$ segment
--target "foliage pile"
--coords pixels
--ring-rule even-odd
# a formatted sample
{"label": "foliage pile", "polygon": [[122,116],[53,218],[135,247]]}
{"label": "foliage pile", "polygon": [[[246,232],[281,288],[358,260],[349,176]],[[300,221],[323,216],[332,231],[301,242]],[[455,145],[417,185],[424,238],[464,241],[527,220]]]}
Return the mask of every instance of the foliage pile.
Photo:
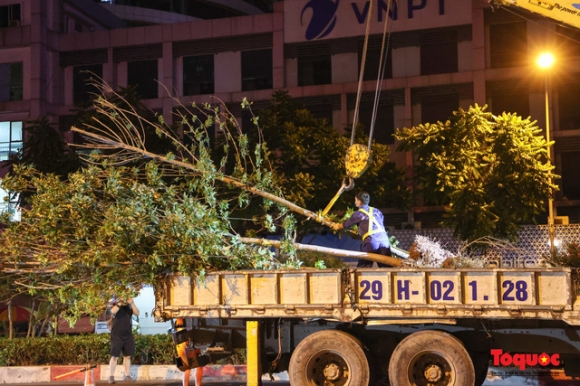
{"label": "foliage pile", "polygon": [[553,259],[554,263],[560,266],[571,267],[580,267],[580,244],[572,242],[566,245],[565,250],[559,250]]}
{"label": "foliage pile", "polygon": [[452,253],[442,247],[439,242],[424,236],[416,235],[415,240],[409,251],[410,253],[407,263],[421,267],[433,268],[442,267],[443,262],[454,257]]}
{"label": "foliage pile", "polygon": [[403,264],[414,266],[432,268],[451,268],[455,269],[468,268],[483,268],[487,267],[491,256],[499,252],[508,250],[512,252],[517,250],[508,240],[500,240],[489,237],[485,237],[469,242],[465,242],[458,248],[457,252],[453,253],[446,249],[437,241],[425,236],[417,235],[409,251],[409,259]]}

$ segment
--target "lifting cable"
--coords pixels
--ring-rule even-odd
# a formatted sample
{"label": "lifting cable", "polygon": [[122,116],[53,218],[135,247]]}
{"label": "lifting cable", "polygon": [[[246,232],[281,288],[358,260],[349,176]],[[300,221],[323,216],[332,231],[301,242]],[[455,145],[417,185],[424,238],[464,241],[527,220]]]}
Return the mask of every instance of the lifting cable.
{"label": "lifting cable", "polygon": [[345,159],[345,165],[348,182],[344,179],[341,187],[322,212],[321,217],[326,215],[343,192],[352,190],[354,187],[354,179],[359,178],[366,170],[370,164],[372,154],[371,150],[374,131],[374,127],[376,120],[386,65],[391,32],[390,28],[387,35],[387,26],[392,27],[388,20],[392,2],[397,0],[387,0],[387,6],[385,18],[379,63],[371,121],[368,144],[366,148],[360,144],[355,144],[356,128],[358,123],[363,80],[370,33],[370,25],[372,17],[373,0],[370,0],[369,9],[369,13],[367,19],[364,43],[362,52],[356,100],[351,133],[351,141]]}
{"label": "lifting cable", "polygon": [[[387,0],[387,6],[384,26],[379,64],[374,101],[369,136],[368,149],[371,149],[372,142],[378,109],[380,101],[380,95],[382,90],[382,86],[390,44],[390,42],[392,23],[388,23],[389,13],[391,10],[391,6],[392,0]],[[387,27],[390,28],[387,34]]]}

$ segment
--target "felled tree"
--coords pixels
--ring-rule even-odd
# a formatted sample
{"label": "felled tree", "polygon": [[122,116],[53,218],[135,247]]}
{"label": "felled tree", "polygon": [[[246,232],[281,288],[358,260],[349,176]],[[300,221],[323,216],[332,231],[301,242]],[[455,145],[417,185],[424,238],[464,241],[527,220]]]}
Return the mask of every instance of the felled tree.
{"label": "felled tree", "polygon": [[[69,175],[66,181],[53,175],[47,175],[27,166],[19,166],[15,172],[2,181],[2,188],[12,191],[34,190],[30,209],[22,211],[22,222],[12,223],[0,236],[0,256],[3,274],[9,275],[11,282],[33,294],[44,290],[51,302],[68,304],[67,314],[72,320],[83,313],[99,314],[110,295],[131,296],[145,283],[155,283],[157,276],[172,272],[202,275],[208,270],[254,268],[296,267],[301,264],[295,257],[294,231],[296,214],[328,226],[332,221],[286,200],[277,187],[275,174],[267,163],[268,149],[262,140],[251,148],[244,134],[233,135],[231,130],[239,130],[234,118],[219,105],[181,107],[179,119],[184,128],[183,139],[164,123],[161,117],[151,120],[141,116],[129,106],[121,107],[102,95],[95,100],[96,118],[72,130],[83,135],[87,141],[82,147],[94,151],[86,160],[89,166]],[[232,227],[231,219],[238,208],[244,208],[253,196],[261,197],[261,215],[254,218],[263,228],[282,235],[279,255],[274,255],[269,243],[244,238],[242,233]],[[146,127],[153,127],[159,136],[170,141],[175,149],[174,153],[158,154],[147,149]],[[216,127],[225,140],[223,157],[213,159],[209,131]],[[105,89],[104,94],[114,94],[112,90]],[[106,123],[98,117],[107,117]]]}
{"label": "felled tree", "polygon": [[396,131],[395,137],[402,142],[399,150],[412,151],[417,161],[416,172],[418,189],[429,203],[447,206],[443,224],[454,229],[455,235],[464,240],[474,240],[487,236],[514,240],[517,236],[518,224],[534,221],[534,217],[544,211],[544,205],[556,187],[551,181],[556,177],[552,172],[553,168],[549,161],[548,150],[552,143],[547,143],[535,121],[524,119],[514,114],[491,115],[484,107],[474,106],[466,110],[460,109],[446,122],[428,123]]}

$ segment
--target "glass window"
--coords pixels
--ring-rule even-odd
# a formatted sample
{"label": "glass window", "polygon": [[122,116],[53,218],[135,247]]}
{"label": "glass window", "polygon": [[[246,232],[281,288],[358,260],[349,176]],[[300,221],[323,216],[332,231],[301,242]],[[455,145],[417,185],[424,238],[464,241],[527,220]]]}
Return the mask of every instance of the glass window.
{"label": "glass window", "polygon": [[[393,105],[388,106],[380,106],[378,110],[373,133],[373,139],[377,142],[383,144],[394,144],[394,139],[393,135],[395,130],[394,123],[394,114]],[[372,117],[372,106],[364,107],[361,106],[359,115],[360,119],[360,123],[364,125],[367,134],[369,136]]]}
{"label": "glass window", "polygon": [[91,101],[96,95],[100,93],[99,89],[90,83],[92,77],[93,80],[102,79],[102,64],[94,65],[75,66],[73,69],[73,102],[76,104],[85,103]]}
{"label": "glass window", "polygon": [[523,118],[526,118],[530,116],[529,105],[529,97],[527,93],[523,92],[510,92],[497,95],[493,95],[491,99],[491,106],[492,104],[491,112],[495,115],[500,115],[503,113],[514,113]]}
{"label": "glass window", "polygon": [[[363,78],[363,80],[376,80],[378,76],[379,65],[381,58],[381,48],[375,49],[368,49],[365,61],[365,68]],[[390,46],[388,51],[384,70],[383,79],[392,78],[392,56]],[[361,65],[362,57],[362,47],[358,52],[358,56],[359,70]]]}
{"label": "glass window", "polygon": [[0,161],[4,161],[8,159],[22,148],[23,133],[22,132],[23,126],[22,122],[0,122]]}
{"label": "glass window", "polygon": [[565,88],[558,91],[558,100],[559,126],[560,130],[571,130],[580,129],[580,109],[578,109],[578,95],[580,95],[580,85],[572,85],[564,86]]}
{"label": "glass window", "polygon": [[526,22],[516,22],[518,23],[495,24],[490,25],[490,60],[491,68],[499,68],[520,66],[526,63],[528,51],[527,42],[527,35]]}
{"label": "glass window", "polygon": [[247,134],[251,132],[256,130],[256,125],[253,120],[254,116],[258,116],[260,114],[256,111],[250,111],[247,109],[242,110],[241,126],[241,130],[243,134]]}
{"label": "glass window", "polygon": [[455,94],[451,94],[447,95],[430,98],[423,98],[421,101],[421,123],[435,123],[439,121],[444,122],[451,118],[454,111],[458,110],[459,104],[459,97]]}
{"label": "glass window", "polygon": [[183,94],[187,95],[214,94],[214,55],[200,55],[198,56],[183,57]]}
{"label": "glass window", "polygon": [[329,53],[328,55],[323,55],[308,57],[302,57],[298,58],[298,85],[303,86],[314,85],[331,84],[331,57]]}
{"label": "glass window", "polygon": [[0,28],[19,26],[21,18],[21,8],[20,4],[10,4],[12,5],[0,6]]}
{"label": "glass window", "polygon": [[431,42],[421,44],[420,49],[421,71],[421,75],[426,75],[458,72],[458,49],[456,41],[444,41],[442,42]]}
{"label": "glass window", "polygon": [[18,193],[11,193],[5,190],[0,189],[0,213],[5,214],[3,213],[9,212],[11,216],[11,221],[20,221],[21,217],[21,213],[20,209],[18,205],[19,195]]}
{"label": "glass window", "polygon": [[0,102],[17,101],[23,99],[23,80],[22,63],[5,63],[0,65]]}
{"label": "glass window", "polygon": [[264,49],[262,50],[242,51],[242,91],[258,90],[265,89],[271,89],[273,84],[272,55],[272,49]]}
{"label": "glass window", "polygon": [[580,168],[577,167],[580,163],[580,152],[565,152],[561,154],[562,185],[562,193],[564,197],[570,200],[580,200]]}
{"label": "glass window", "polygon": [[158,60],[149,60],[128,62],[127,70],[128,72],[128,86],[137,86],[137,91],[142,99],[149,99],[158,98]]}

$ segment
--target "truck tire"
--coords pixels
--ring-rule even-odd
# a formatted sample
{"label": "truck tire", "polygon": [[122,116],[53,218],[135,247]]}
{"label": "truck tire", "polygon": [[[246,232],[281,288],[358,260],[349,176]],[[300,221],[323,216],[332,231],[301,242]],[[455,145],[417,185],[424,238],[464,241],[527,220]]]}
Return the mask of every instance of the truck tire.
{"label": "truck tire", "polygon": [[288,371],[290,385],[311,386],[321,385],[330,386],[368,386],[370,379],[370,367],[362,345],[358,339],[342,331],[330,330],[324,330],[309,335],[298,344],[291,357]]}
{"label": "truck tire", "polygon": [[407,386],[413,385],[420,386],[469,386],[474,385],[475,381],[474,367],[468,352],[457,338],[445,332],[430,330],[426,330],[410,334],[398,344],[392,354],[388,369],[390,385]]}

